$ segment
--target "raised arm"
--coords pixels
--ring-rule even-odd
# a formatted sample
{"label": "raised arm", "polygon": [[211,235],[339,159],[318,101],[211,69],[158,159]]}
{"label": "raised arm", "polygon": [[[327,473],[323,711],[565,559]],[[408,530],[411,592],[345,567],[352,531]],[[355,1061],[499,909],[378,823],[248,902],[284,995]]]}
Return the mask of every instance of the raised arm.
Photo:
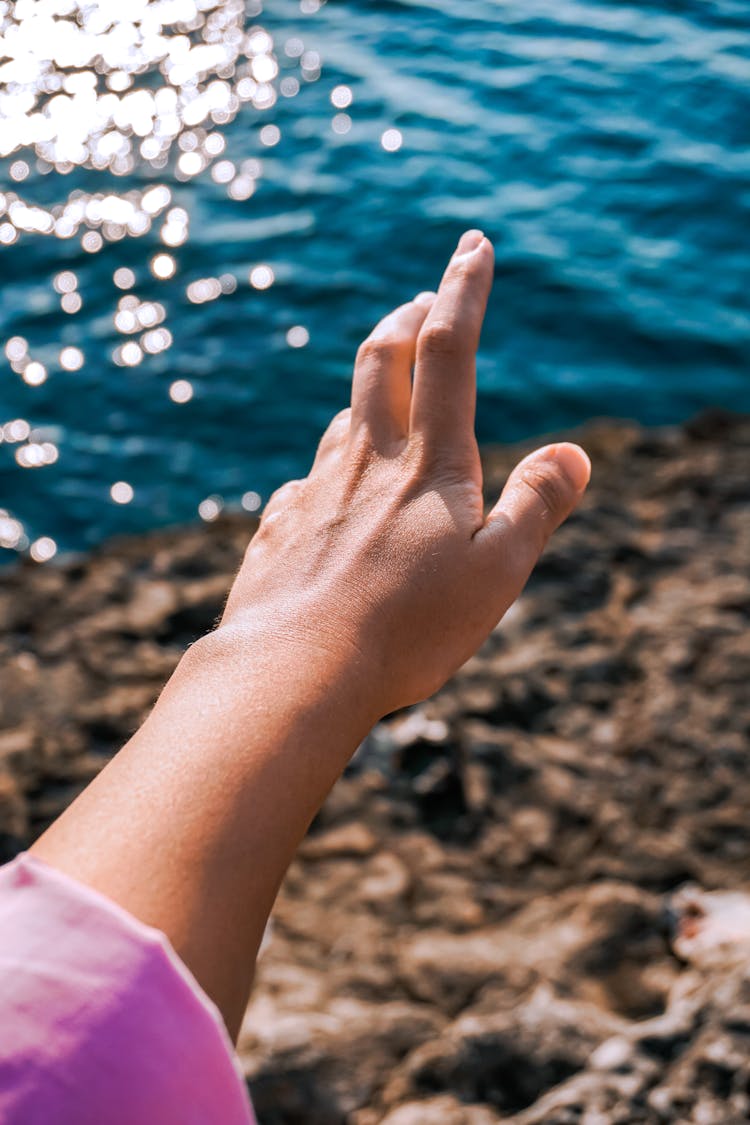
{"label": "raised arm", "polygon": [[231,591],[220,627],[189,649],[143,727],[32,849],[39,857],[115,900],[139,918],[165,932],[236,1035],[247,1001],[257,949],[281,879],[313,816],[369,728],[384,714],[430,696],[476,650],[519,594],[550,535],[574,508],[589,481],[589,461],[579,447],[563,444],[540,449],[516,467],[495,507],[485,518],[480,461],[474,433],[476,353],[493,274],[493,247],[478,231],[464,234],[436,295],[424,293],[383,320],[357,353],[351,408],[332,420],[307,479],[289,482],[272,497]]}

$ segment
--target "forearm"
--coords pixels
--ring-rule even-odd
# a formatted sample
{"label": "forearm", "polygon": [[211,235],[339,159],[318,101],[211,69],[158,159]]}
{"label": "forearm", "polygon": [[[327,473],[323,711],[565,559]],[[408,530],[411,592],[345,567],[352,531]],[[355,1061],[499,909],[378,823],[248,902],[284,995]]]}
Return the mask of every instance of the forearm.
{"label": "forearm", "polygon": [[35,848],[39,855],[110,896],[143,920],[163,930],[236,1032],[241,1018],[266,917],[296,845],[355,748],[377,717],[430,696],[478,648],[518,595],[550,534],[574,508],[586,487],[590,467],[583,451],[565,444],[545,447],[518,464],[489,515],[484,515],[481,464],[474,434],[475,358],[494,266],[491,245],[476,230],[463,236],[436,295],[424,293],[383,320],[357,354],[350,410],[340,413],[325,432],[308,478],[288,483],[271,497],[230,594],[221,628],[190,650],[144,727]]}
{"label": "forearm", "polygon": [[111,897],[142,920],[163,930],[194,975],[220,1008],[233,1035],[237,1032],[247,998],[257,949],[281,879],[312,818],[372,723],[370,672],[353,648],[321,649],[308,635],[239,626],[222,627],[189,649],[145,724],[95,781],[35,845],[34,853]]}

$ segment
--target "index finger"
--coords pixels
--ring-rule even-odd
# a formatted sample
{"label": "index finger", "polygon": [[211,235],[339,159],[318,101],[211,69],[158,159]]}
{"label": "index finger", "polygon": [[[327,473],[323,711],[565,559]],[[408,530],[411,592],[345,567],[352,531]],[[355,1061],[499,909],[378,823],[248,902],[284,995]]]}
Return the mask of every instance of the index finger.
{"label": "index finger", "polygon": [[476,402],[476,355],[494,272],[494,254],[492,245],[481,231],[471,230],[463,235],[443,277],[436,299],[419,335],[413,387],[410,431],[421,434],[429,445],[448,448],[474,440],[474,421]]}

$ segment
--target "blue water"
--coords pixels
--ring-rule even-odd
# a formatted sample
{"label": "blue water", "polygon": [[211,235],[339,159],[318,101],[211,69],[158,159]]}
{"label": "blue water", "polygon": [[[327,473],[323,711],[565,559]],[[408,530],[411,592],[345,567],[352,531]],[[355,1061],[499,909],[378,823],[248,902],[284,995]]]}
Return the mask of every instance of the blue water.
{"label": "blue water", "polygon": [[[392,306],[437,283],[442,265],[463,228],[481,226],[497,245],[496,279],[479,360],[478,436],[482,442],[510,440],[567,427],[597,415],[626,416],[649,424],[677,421],[710,404],[750,411],[748,273],[750,198],[750,14],[745,0],[459,0],[333,0],[307,16],[294,0],[267,0],[257,21],[272,35],[284,75],[292,64],[281,47],[292,36],[322,56],[321,76],[266,112],[245,106],[223,130],[229,160],[262,159],[262,175],[250,200],[233,201],[207,171],[186,184],[140,163],[126,179],[85,168],[10,181],[10,157],[0,166],[0,191],[11,187],[29,201],[49,204],[75,191],[119,191],[151,181],[170,184],[174,202],[190,215],[190,239],[173,251],[179,269],[169,282],[153,278],[147,264],[161,246],[158,233],[106,243],[98,253],[85,254],[79,240],[27,234],[0,250],[0,343],[19,334],[50,372],[42,386],[28,386],[7,365],[0,378],[0,423],[20,416],[59,446],[59,461],[42,469],[19,468],[10,442],[0,443],[0,505],[23,523],[28,538],[52,536],[61,550],[85,548],[110,534],[196,518],[198,502],[215,493],[231,506],[249,489],[266,497],[283,479],[305,473],[327,417],[346,404],[353,352],[373,323]],[[110,353],[123,339],[111,320],[119,297],[111,276],[121,266],[133,268],[138,298],[163,303],[174,344],[133,369],[115,366]],[[238,277],[237,292],[194,306],[184,293],[191,280],[228,273]],[[75,270],[84,304],[76,316],[63,313],[51,280],[62,269]],[[333,133],[331,91],[342,83],[353,90],[350,133]],[[81,348],[87,360],[79,372],[62,371],[55,357],[66,344]],[[263,292],[247,285],[248,271],[259,262],[273,267],[276,283]],[[172,402],[167,389],[177,377],[191,380],[195,396],[185,405]],[[108,491],[115,480],[132,484],[133,502],[116,506]],[[308,347],[290,349],[285,334],[295,324],[309,329]],[[402,131],[402,148],[386,153],[379,140],[388,127]],[[264,148],[258,130],[272,122],[282,130],[278,145]]]}

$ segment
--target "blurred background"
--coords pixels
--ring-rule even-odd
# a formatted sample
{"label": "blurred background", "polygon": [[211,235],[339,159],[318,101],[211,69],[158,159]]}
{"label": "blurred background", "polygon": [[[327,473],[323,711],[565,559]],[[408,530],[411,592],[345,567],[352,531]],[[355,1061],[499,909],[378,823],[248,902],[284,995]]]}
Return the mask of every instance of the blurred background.
{"label": "blurred background", "polygon": [[187,645],[215,625],[259,511],[275,486],[307,471],[321,430],[347,400],[354,350],[382,314],[436,282],[462,230],[481,226],[497,245],[496,279],[479,360],[479,429],[488,495],[498,494],[522,443],[575,426],[593,461],[592,483],[578,512],[554,537],[525,592],[484,646],[434,698],[378,723],[321,810],[285,879],[237,1048],[262,1125],[740,1125],[750,1119],[750,769],[750,414],[747,221],[750,210],[750,23],[746,0],[16,0],[0,0],[0,556],[0,592],[0,863],[29,846],[139,727]]}
{"label": "blurred background", "polygon": [[327,418],[346,403],[353,353],[374,322],[392,306],[435,284],[458,235],[470,225],[485,229],[497,246],[497,276],[480,357],[478,434],[482,443],[521,439],[607,414],[652,423],[680,421],[706,405],[750,408],[746,251],[743,240],[750,203],[750,34],[746,6],[734,0],[460,0],[327,0],[133,0],[125,6],[106,0],[20,0],[0,3],[0,543],[0,560],[28,552],[38,561],[93,545],[115,533],[216,516],[225,506],[255,511],[282,480],[305,473]]}

